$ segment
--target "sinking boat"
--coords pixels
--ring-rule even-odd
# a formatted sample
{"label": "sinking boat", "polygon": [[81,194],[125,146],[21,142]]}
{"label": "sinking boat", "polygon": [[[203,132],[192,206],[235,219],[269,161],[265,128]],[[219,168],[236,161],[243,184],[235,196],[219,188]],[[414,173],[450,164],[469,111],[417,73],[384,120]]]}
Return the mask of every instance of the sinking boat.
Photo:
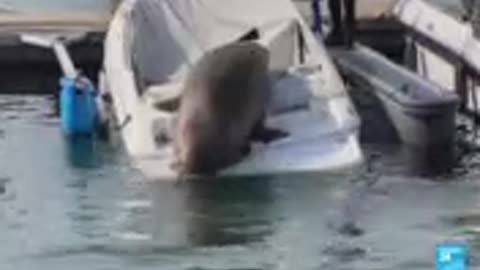
{"label": "sinking boat", "polygon": [[175,179],[176,173],[171,167],[173,156],[171,141],[158,140],[158,134],[169,128],[176,113],[176,108],[187,73],[192,66],[204,53],[254,32],[259,36],[255,40],[267,48],[271,54],[270,68],[274,95],[268,110],[267,125],[288,132],[289,136],[269,143],[254,145],[251,153],[241,161],[219,172],[219,176],[245,176],[334,171],[356,166],[364,160],[358,139],[360,121],[341,79],[325,48],[319,43],[290,0],[249,0],[237,1],[215,0],[132,0],[123,2],[116,11],[106,36],[104,66],[101,75],[100,91],[102,96],[110,96],[111,104],[105,107],[120,134],[121,140],[134,165],[150,179]]}

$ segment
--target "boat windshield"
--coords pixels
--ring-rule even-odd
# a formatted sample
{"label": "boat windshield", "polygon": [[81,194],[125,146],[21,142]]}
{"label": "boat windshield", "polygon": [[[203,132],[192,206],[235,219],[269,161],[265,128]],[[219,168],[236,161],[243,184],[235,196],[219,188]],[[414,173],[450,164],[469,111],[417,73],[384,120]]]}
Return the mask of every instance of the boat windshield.
{"label": "boat windshield", "polygon": [[44,0],[40,1],[36,0],[0,0],[0,12],[30,12],[67,11],[88,11],[103,12],[111,10],[114,5],[120,1],[112,0]]}

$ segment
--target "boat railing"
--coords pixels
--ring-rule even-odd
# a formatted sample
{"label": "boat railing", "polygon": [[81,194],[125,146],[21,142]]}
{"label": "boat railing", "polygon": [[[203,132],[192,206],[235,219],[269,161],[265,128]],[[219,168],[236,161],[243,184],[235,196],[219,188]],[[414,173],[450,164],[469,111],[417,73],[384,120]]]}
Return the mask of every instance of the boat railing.
{"label": "boat railing", "polygon": [[[394,18],[405,27],[407,43],[407,54],[409,49],[415,50],[415,43],[419,45],[431,52],[451,65],[455,69],[454,89],[460,98],[460,111],[480,121],[480,116],[475,88],[480,83],[480,64],[476,59],[472,59],[471,55],[465,52],[465,48],[469,47],[480,52],[476,47],[480,48],[480,41],[476,40],[466,26],[460,21],[456,22],[455,18],[445,15],[442,11],[436,10],[434,12],[446,20],[451,21],[447,23],[462,25],[462,30],[467,30],[457,34],[460,40],[442,40],[446,38],[435,32],[435,25],[431,22],[422,21],[422,24],[415,22],[415,18],[420,20],[425,14],[421,14],[423,5],[428,5],[422,1],[411,2],[407,0],[398,2],[393,11]],[[411,4],[410,10],[405,10],[405,6]],[[473,108],[468,108],[467,104],[474,104]],[[413,5],[418,5],[414,10]],[[472,44],[478,46],[471,46]]]}

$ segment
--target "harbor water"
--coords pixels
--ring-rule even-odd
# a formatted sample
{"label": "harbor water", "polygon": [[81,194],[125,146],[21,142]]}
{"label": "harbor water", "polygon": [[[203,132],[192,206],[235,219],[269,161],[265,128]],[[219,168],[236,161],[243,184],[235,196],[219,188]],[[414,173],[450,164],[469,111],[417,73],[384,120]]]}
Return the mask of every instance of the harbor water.
{"label": "harbor water", "polygon": [[[450,242],[466,243],[469,247],[471,270],[480,268],[480,157],[476,153],[465,157],[452,174],[433,178],[422,178],[411,174],[408,151],[399,146],[363,145],[366,156],[377,156],[364,166],[333,174],[290,175],[260,178],[219,180],[178,184],[170,182],[151,181],[132,168],[115,137],[108,142],[98,140],[80,139],[73,141],[63,137],[58,117],[57,102],[53,97],[41,95],[0,95],[0,270],[61,270],[65,269],[120,270],[134,269],[143,270],[284,270],[356,269],[374,270],[435,269],[435,249],[438,244]],[[4,3],[28,9],[33,1],[0,1],[0,5]],[[97,8],[97,1],[76,1],[88,9]],[[73,8],[65,1],[50,1],[56,8],[58,3]]]}
{"label": "harbor water", "polygon": [[366,166],[331,175],[297,175],[252,179],[237,179],[177,184],[170,182],[150,181],[130,167],[126,157],[115,141],[68,140],[61,135],[54,99],[44,96],[0,96],[0,270],[49,269],[186,269],[302,269],[433,269],[436,244],[457,241],[470,245],[473,266],[479,266],[477,255],[480,250],[480,189],[478,164],[473,157],[469,162],[471,170],[436,179],[425,179],[409,176],[401,149],[393,147],[364,146],[367,154],[380,153],[380,157]]}

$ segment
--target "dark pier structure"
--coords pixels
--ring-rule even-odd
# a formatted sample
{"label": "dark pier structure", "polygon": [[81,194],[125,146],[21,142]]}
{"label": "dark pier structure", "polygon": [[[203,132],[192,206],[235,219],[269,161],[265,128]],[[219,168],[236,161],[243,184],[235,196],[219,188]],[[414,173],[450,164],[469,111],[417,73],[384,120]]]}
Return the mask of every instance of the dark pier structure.
{"label": "dark pier structure", "polygon": [[[52,50],[37,47],[22,43],[19,37],[19,33],[26,32],[81,32],[86,33],[85,38],[68,45],[68,49],[78,67],[91,78],[96,81],[103,57],[103,40],[111,17],[111,13],[100,14],[69,11],[70,12],[54,13],[25,14],[12,12],[0,14],[0,93],[20,93],[53,94],[58,92],[58,79],[61,74],[59,66]],[[403,54],[404,42],[401,26],[389,16],[388,11],[394,1],[390,0],[363,0],[357,1],[356,14],[358,24],[357,29],[356,40],[382,52],[389,56],[398,58]],[[310,0],[295,0],[297,6],[308,22],[311,23]]]}
{"label": "dark pier structure", "polygon": [[103,41],[110,17],[105,14],[85,14],[79,13],[59,14],[30,14],[26,15],[14,13],[0,14],[0,93],[5,94],[57,94],[59,86],[58,80],[61,75],[60,67],[52,49],[38,47],[23,43],[20,37],[21,33],[39,33],[43,34],[60,33],[80,33],[85,34],[83,38],[68,45],[68,49],[79,69],[95,81],[103,58]]}

